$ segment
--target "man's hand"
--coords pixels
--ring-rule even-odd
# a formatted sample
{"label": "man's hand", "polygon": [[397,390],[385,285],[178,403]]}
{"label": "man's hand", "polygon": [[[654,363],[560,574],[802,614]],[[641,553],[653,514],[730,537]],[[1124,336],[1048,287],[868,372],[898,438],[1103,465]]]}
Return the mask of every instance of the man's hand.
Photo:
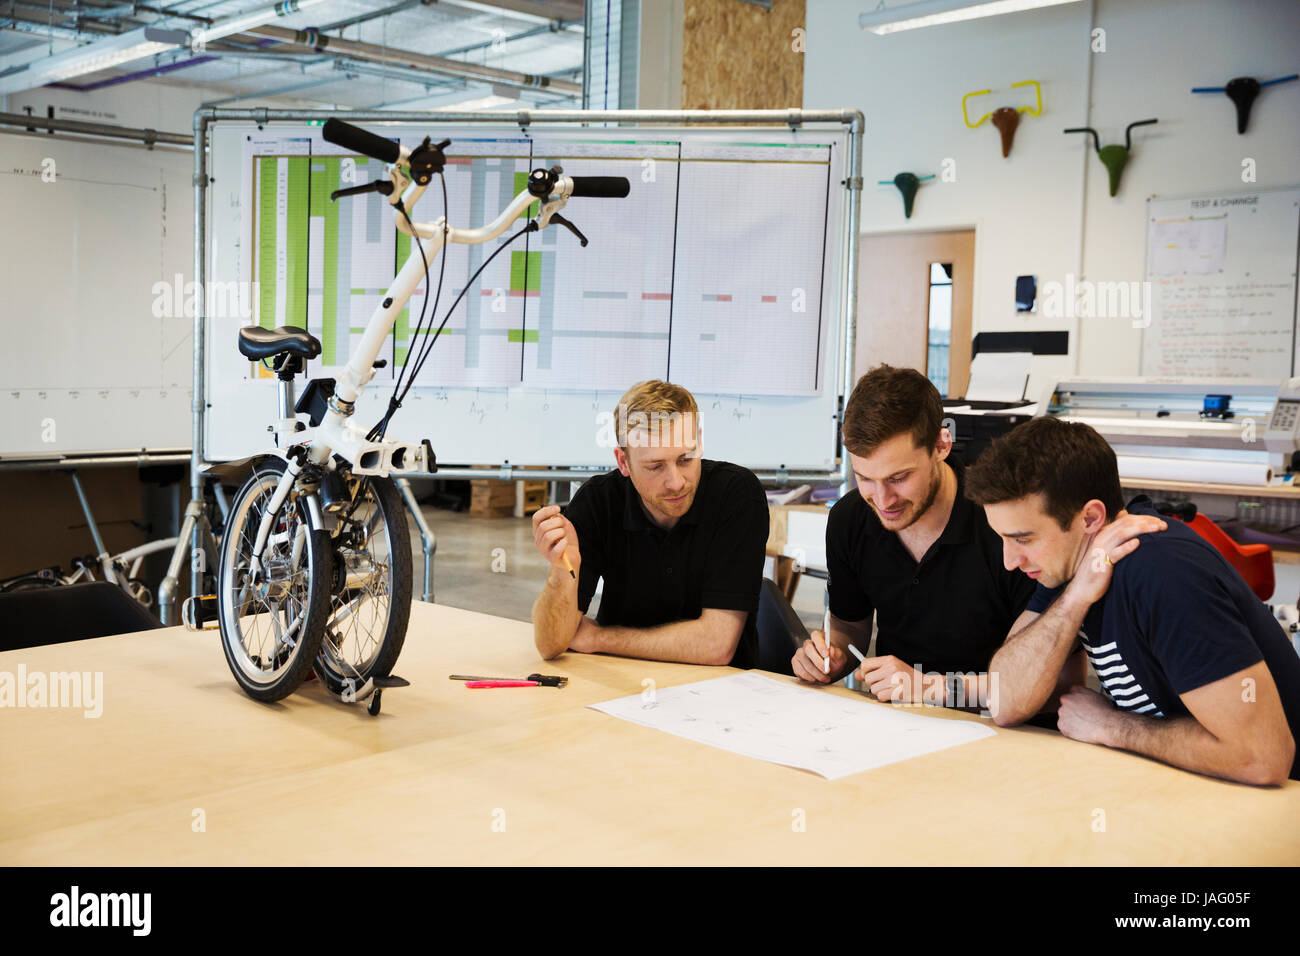
{"label": "man's hand", "polygon": [[599,639],[600,625],[590,617],[584,615],[579,622],[578,629],[568,648],[571,651],[581,653],[595,653],[600,650]]}
{"label": "man's hand", "polygon": [[533,514],[532,523],[535,546],[539,554],[552,565],[567,571],[563,564],[564,556],[567,552],[576,574],[581,562],[577,533],[571,522],[560,513],[561,509],[557,504],[542,508]]}
{"label": "man's hand", "polygon": [[1081,557],[1066,593],[1073,599],[1091,606],[1105,594],[1111,582],[1114,565],[1139,547],[1138,535],[1166,530],[1166,522],[1153,516],[1125,514],[1096,534],[1090,547]]}
{"label": "man's hand", "polygon": [[834,680],[844,667],[846,660],[845,652],[837,646],[830,645],[830,662],[829,673],[825,673],[823,669],[827,645],[826,638],[822,630],[814,630],[801,648],[795,654],[792,660],[792,668],[795,676],[804,681],[826,684]]}
{"label": "man's hand", "polygon": [[1107,698],[1081,685],[1076,685],[1060,698],[1057,727],[1063,735],[1078,741],[1109,746],[1112,736],[1110,732],[1120,712]]}
{"label": "man's hand", "polygon": [[883,701],[899,703],[923,701],[923,672],[894,656],[888,656],[867,658],[861,662],[854,674],[856,680],[868,687],[872,695]]}

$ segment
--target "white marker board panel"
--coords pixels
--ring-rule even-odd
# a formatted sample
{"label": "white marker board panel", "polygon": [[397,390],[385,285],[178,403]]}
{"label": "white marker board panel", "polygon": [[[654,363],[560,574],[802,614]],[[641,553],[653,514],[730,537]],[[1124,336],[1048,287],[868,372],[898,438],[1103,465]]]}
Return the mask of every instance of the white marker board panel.
{"label": "white marker board panel", "polygon": [[1143,331],[1141,375],[1225,378],[1289,377],[1296,366],[1296,286],[1297,254],[1300,247],[1300,189],[1292,188],[1236,194],[1214,194],[1175,199],[1148,200],[1146,277],[1151,289],[1151,325]]}
{"label": "white marker board panel", "polygon": [[[464,290],[389,435],[431,440],[441,463],[606,465],[612,452],[601,443],[602,424],[627,386],[648,378],[666,378],[691,389],[701,403],[705,454],[758,467],[833,468],[843,329],[842,284],[847,193],[843,185],[847,133],[840,130],[533,127],[414,127],[370,125],[411,146],[424,135],[452,139],[446,176],[451,224],[476,226],[490,219],[521,189],[529,168],[559,164],[570,175],[626,175],[633,187],[627,200],[571,199],[564,212],[591,241],[586,249],[562,226],[520,239],[470,278],[514,229],[492,243],[450,250],[437,322]],[[304,326],[322,340],[323,356],[309,365],[309,376],[331,375],[346,358],[410,244],[393,227],[391,209],[373,194],[330,203],[329,191],[382,176],[382,167],[325,143],[311,126],[218,124],[212,137],[210,282],[242,291],[248,308],[209,318],[206,457],[217,461],[239,457],[265,445],[264,423],[275,415],[275,382],[238,355],[235,335],[242,324]],[[421,285],[384,348],[389,360],[357,407],[363,422],[380,418],[406,356],[425,291]],[[437,181],[417,207],[415,218],[429,222],[443,212]]]}
{"label": "white marker board panel", "polygon": [[191,152],[72,140],[61,137],[0,133],[0,204],[6,225],[0,232],[4,348],[0,348],[0,456],[13,457],[190,447],[193,312],[186,309],[193,268],[193,160]]}

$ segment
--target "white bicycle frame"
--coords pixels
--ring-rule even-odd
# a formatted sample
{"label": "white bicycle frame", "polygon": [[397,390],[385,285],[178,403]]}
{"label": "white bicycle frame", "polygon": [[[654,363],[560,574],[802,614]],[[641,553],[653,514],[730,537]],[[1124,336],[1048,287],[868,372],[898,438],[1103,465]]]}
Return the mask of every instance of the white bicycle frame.
{"label": "white bicycle frame", "polygon": [[[425,444],[392,440],[371,441],[366,436],[368,431],[350,420],[356,403],[375,374],[374,364],[399,315],[427,273],[432,280],[434,261],[446,243],[481,244],[500,236],[532,203],[542,202],[536,222],[539,230],[550,224],[551,217],[565,205],[573,190],[572,177],[559,176],[550,197],[543,201],[526,189],[516,196],[493,222],[475,229],[460,229],[445,225],[445,216],[432,223],[409,222],[397,206],[400,201],[409,214],[428,187],[412,183],[402,167],[410,159],[410,151],[402,146],[398,163],[390,165],[388,175],[395,188],[387,201],[395,207],[394,218],[399,231],[417,238],[407,259],[370,318],[358,346],[339,375],[325,415],[318,426],[294,432],[295,425],[283,421],[277,431],[288,436],[291,446],[307,446],[306,461],[286,454],[286,448],[275,448],[272,453],[285,459],[287,467],[260,522],[251,561],[251,571],[256,575],[271,526],[307,462],[321,469],[331,467],[333,454],[347,460],[354,475],[390,476],[429,472]],[[317,495],[307,496],[308,508],[316,529],[327,527]],[[411,362],[414,348],[406,356]]]}

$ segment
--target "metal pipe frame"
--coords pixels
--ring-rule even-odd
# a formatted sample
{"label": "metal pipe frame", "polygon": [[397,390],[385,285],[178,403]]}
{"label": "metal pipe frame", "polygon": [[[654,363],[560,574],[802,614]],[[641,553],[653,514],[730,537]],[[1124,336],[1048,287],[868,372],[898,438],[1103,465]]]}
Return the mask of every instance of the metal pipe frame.
{"label": "metal pipe frame", "polygon": [[424,584],[422,600],[429,604],[434,601],[433,562],[437,545],[436,536],[424,517],[407,479],[399,478],[396,483],[406,505],[413,517],[420,533],[424,558]]}
{"label": "metal pipe frame", "polygon": [[78,473],[75,469],[70,472],[70,476],[87,522],[96,550],[96,554],[101,557],[107,553],[104,543],[90,507],[79,477]]}
{"label": "metal pipe frame", "polygon": [[127,450],[86,456],[60,456],[53,458],[28,458],[0,459],[0,471],[65,470],[69,468],[108,467],[128,465],[138,466],[172,464],[188,464],[191,460],[191,452],[188,448],[148,452]]}
{"label": "metal pipe frame", "polygon": [[[201,108],[194,113],[193,127],[195,208],[194,225],[194,279],[200,289],[206,286],[206,233],[208,172],[206,145],[210,126],[221,121],[258,123],[322,121],[331,118],[360,123],[457,124],[513,123],[519,125],[581,123],[712,125],[760,124],[795,127],[816,123],[847,125],[850,137],[845,180],[841,184],[848,190],[846,220],[847,253],[844,257],[843,294],[843,361],[838,389],[842,400],[852,382],[856,324],[858,246],[864,116],[860,110],[523,110],[470,113],[405,111],[382,112],[339,110],[238,109]],[[213,463],[203,458],[204,414],[206,401],[205,356],[206,318],[202,296],[197,297],[194,320],[191,480],[191,502],[164,587],[170,582],[167,598],[172,600],[184,551],[217,553],[204,502],[204,469]],[[847,452],[836,442],[842,466],[829,472],[757,473],[761,480],[840,480],[843,485],[851,485],[852,474]],[[498,470],[438,469],[438,477],[519,477],[520,466],[512,465]],[[585,478],[600,471],[575,469],[528,470],[528,477],[550,480]],[[191,594],[201,594],[202,562],[192,562]],[[163,591],[160,587],[160,608],[165,625],[172,607],[163,605]],[[432,581],[426,581],[426,593],[432,594]],[[835,438],[840,438],[836,421]]]}

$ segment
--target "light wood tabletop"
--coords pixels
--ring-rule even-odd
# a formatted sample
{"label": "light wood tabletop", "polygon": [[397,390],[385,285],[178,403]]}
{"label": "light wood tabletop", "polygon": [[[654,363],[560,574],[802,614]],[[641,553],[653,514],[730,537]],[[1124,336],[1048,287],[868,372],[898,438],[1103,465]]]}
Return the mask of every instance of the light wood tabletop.
{"label": "light wood tabletop", "polygon": [[[95,719],[74,708],[0,708],[0,865],[522,864],[830,864],[889,865],[1300,864],[1300,782],[1266,790],[1214,780],[1033,728],[999,729],[995,736],[834,781],[727,752],[607,716],[585,705],[642,692],[648,679],[660,688],[728,674],[733,670],[571,654],[545,664],[535,653],[529,624],[418,602],[396,671],[413,686],[386,692],[378,718],[336,700],[314,681],[278,705],[261,705],[244,696],[227,670],[216,633],[172,628],[0,654],[0,672],[102,672],[102,714]],[[519,678],[535,671],[567,675],[567,688],[470,690],[447,678],[450,673]],[[980,720],[976,716],[926,708],[935,719]],[[824,691],[887,707],[838,686]]]}

